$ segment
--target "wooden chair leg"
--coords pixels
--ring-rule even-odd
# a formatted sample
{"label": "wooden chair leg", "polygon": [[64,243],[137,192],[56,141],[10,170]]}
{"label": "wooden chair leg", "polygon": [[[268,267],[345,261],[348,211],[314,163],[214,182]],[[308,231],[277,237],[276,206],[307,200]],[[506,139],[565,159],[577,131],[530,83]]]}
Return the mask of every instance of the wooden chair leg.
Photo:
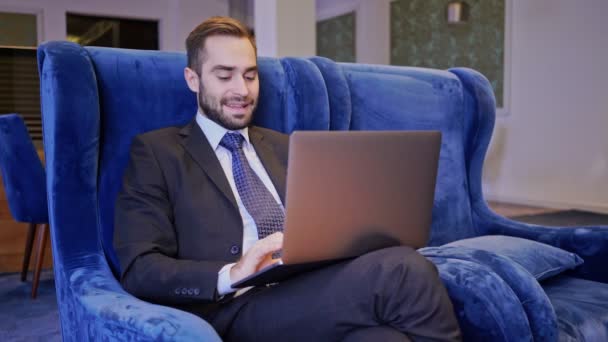
{"label": "wooden chair leg", "polygon": [[37,244],[36,248],[37,250],[35,267],[34,272],[34,276],[32,286],[32,291],[31,295],[34,300],[37,295],[37,291],[39,283],[41,269],[42,269],[43,262],[46,244],[46,241],[49,235],[48,224],[41,224],[39,229],[37,233]]}
{"label": "wooden chair leg", "polygon": [[34,223],[30,223],[25,246],[25,250],[22,269],[21,278],[21,282],[26,281],[28,270],[29,272],[29,266],[33,243],[37,225]]}

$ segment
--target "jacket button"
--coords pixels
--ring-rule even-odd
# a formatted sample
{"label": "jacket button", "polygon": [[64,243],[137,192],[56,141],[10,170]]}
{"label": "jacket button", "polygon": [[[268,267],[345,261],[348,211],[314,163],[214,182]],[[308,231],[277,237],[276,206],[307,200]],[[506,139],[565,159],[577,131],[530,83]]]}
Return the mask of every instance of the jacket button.
{"label": "jacket button", "polygon": [[187,295],[191,295],[189,296],[193,295],[194,292],[192,288],[191,288],[189,289],[188,289],[187,293],[189,294]]}
{"label": "jacket button", "polygon": [[235,255],[239,254],[240,250],[240,247],[236,245],[232,245],[230,249],[230,253],[233,255]]}
{"label": "jacket button", "polygon": [[199,288],[195,288],[194,291],[194,295],[198,295],[197,296],[201,293],[200,292]]}
{"label": "jacket button", "polygon": [[184,295],[188,294],[187,293],[187,289],[186,288],[182,288],[181,290],[181,294]]}
{"label": "jacket button", "polygon": [[181,291],[181,289],[180,288],[176,288],[174,291],[174,292],[176,295],[180,295]]}

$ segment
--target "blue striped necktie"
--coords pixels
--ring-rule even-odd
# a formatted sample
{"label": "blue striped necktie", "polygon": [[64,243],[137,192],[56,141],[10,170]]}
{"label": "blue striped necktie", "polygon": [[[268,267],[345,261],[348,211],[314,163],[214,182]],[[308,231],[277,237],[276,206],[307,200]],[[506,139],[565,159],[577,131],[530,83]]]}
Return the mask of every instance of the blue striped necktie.
{"label": "blue striped necktie", "polygon": [[244,153],[243,148],[244,137],[238,133],[227,132],[219,143],[224,147],[230,151],[232,156],[232,170],[237,189],[243,203],[256,224],[258,232],[258,237],[261,239],[273,233],[283,230],[284,218],[283,210],[249,164]]}

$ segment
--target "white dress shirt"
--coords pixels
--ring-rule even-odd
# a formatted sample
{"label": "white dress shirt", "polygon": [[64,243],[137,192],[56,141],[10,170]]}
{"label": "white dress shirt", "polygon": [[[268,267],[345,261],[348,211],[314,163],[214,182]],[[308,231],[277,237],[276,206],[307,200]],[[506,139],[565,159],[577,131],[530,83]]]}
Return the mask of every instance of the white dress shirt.
{"label": "white dress shirt", "polygon": [[[196,122],[202,130],[215,153],[227,178],[238,205],[239,210],[243,223],[243,238],[242,255],[258,240],[258,234],[257,227],[252,216],[248,212],[242,201],[235,183],[232,170],[232,155],[229,150],[220,145],[220,141],[229,130],[221,126],[204,115],[199,109],[196,116]],[[244,136],[243,150],[249,164],[253,170],[264,184],[280,207],[283,208],[280,198],[270,178],[249,139],[248,127],[240,130],[231,132],[239,133]],[[219,272],[218,282],[217,286],[218,294],[222,296],[235,291],[231,286],[230,270],[235,263],[231,263],[224,266]]]}

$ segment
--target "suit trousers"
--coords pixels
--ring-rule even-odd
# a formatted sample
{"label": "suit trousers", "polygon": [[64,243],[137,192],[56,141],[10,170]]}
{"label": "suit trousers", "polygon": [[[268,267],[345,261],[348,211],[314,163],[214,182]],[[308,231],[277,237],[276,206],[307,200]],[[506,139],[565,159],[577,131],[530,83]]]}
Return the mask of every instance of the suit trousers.
{"label": "suit trousers", "polygon": [[206,318],[226,341],[410,341],[461,341],[461,335],[451,302],[434,265],[413,249],[408,247],[392,247],[371,252],[357,258],[299,275],[281,283],[267,287],[257,287],[221,305]]}

